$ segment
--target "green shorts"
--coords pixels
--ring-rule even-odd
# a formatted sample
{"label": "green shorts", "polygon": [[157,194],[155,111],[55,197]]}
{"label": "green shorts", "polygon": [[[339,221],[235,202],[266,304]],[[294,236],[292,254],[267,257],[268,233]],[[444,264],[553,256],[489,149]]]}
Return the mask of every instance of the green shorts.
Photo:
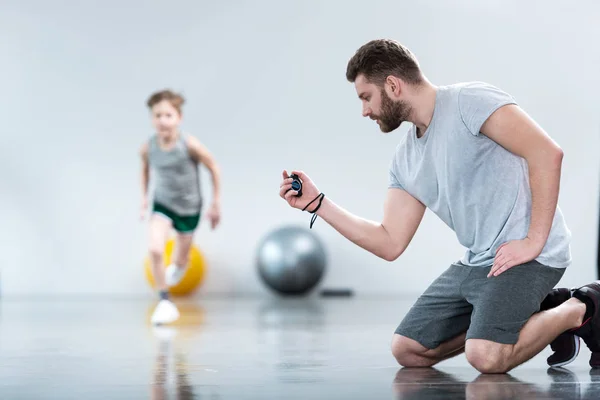
{"label": "green shorts", "polygon": [[169,208],[161,204],[155,202],[153,203],[152,212],[159,214],[171,220],[173,227],[177,232],[182,233],[191,233],[195,230],[199,223],[200,217],[200,213],[194,215],[186,216],[182,216],[178,214]]}

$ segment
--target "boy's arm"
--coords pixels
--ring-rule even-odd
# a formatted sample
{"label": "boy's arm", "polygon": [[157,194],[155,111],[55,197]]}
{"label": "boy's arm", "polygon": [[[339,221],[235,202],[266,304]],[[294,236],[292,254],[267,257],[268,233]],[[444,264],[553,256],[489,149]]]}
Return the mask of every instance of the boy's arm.
{"label": "boy's arm", "polygon": [[142,218],[148,203],[148,196],[147,198],[149,179],[149,173],[148,150],[148,144],[146,143],[140,148],[140,154],[142,165],[142,174],[141,178],[142,194]]}
{"label": "boy's arm", "polygon": [[190,135],[187,140],[187,144],[191,155],[198,163],[202,163],[209,171],[211,173],[213,189],[213,206],[217,206],[220,204],[221,196],[221,178],[220,169],[211,153],[198,139]]}

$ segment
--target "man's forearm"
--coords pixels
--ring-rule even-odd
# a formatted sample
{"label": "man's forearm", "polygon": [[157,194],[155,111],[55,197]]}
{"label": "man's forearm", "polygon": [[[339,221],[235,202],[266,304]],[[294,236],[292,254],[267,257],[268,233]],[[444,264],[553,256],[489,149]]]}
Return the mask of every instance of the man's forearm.
{"label": "man's forearm", "polygon": [[562,152],[557,152],[549,156],[543,160],[536,162],[529,162],[529,176],[532,199],[531,219],[528,233],[528,237],[542,250],[547,240],[555,214],[558,201],[560,182],[562,159]]}
{"label": "man's forearm", "polygon": [[324,198],[321,207],[317,210],[317,215],[324,220],[337,231],[353,243],[377,256],[387,260],[394,259],[393,252],[394,248],[390,236],[381,224],[354,215],[345,210],[327,198]]}

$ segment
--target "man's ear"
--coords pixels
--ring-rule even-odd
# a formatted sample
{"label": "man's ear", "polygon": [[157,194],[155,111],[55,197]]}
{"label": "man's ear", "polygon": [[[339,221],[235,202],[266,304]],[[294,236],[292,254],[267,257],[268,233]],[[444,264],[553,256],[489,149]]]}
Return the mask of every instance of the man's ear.
{"label": "man's ear", "polygon": [[402,83],[400,79],[394,76],[390,75],[386,78],[385,84],[386,83],[389,88],[391,93],[396,97],[399,97],[402,91]]}

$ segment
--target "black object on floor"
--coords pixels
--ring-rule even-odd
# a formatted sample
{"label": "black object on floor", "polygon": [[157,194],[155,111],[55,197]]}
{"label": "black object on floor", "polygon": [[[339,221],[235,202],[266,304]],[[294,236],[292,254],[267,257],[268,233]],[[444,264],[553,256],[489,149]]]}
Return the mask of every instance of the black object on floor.
{"label": "black object on floor", "polygon": [[350,297],[354,294],[352,290],[350,289],[323,289],[321,292],[321,296],[324,297]]}

